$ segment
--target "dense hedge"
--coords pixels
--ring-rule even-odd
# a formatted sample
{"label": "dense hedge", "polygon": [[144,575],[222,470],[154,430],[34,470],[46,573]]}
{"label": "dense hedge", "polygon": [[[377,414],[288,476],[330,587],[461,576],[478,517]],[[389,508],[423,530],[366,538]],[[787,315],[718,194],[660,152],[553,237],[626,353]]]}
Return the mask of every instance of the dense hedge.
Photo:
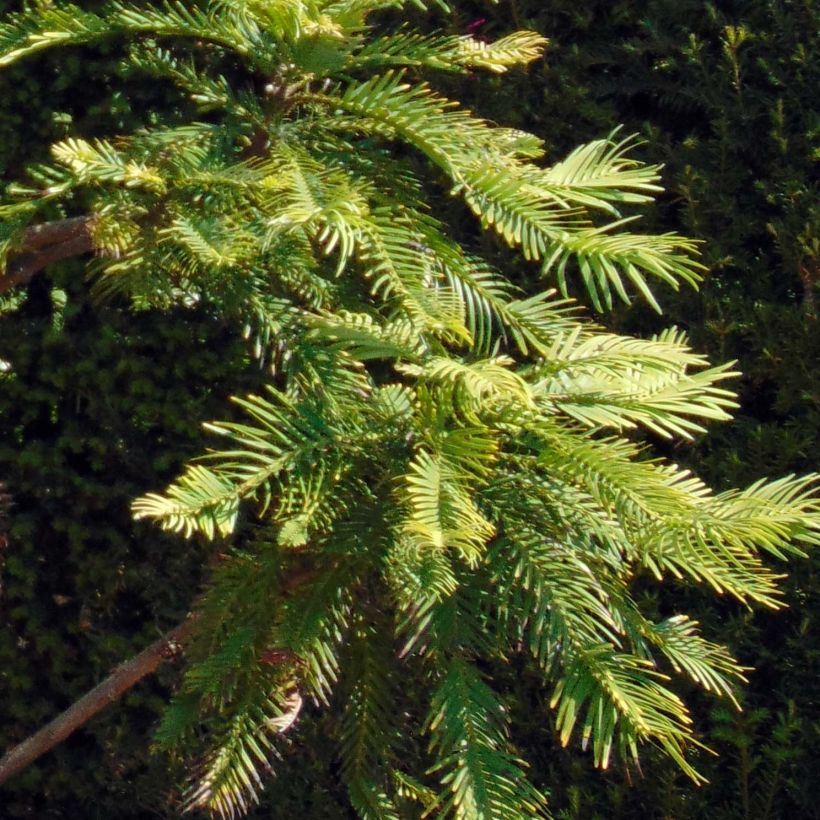
{"label": "dense hedge", "polygon": [[[244,347],[212,322],[204,311],[161,317],[149,314],[130,315],[114,306],[91,305],[80,262],[64,265],[51,282],[41,277],[12,299],[20,308],[0,314],[0,472],[11,501],[1,565],[0,620],[0,746],[20,740],[97,682],[112,666],[148,644],[183,615],[197,588],[204,551],[131,524],[128,506],[133,496],[172,477],[182,460],[202,449],[196,422],[208,419],[228,394],[240,389],[248,362]],[[128,696],[123,710],[112,710],[3,789],[2,817],[141,817],[164,803],[158,788],[167,781],[166,762],[148,757],[152,727],[175,670],[169,669]],[[46,58],[0,74],[2,97],[0,123],[0,169],[7,180],[18,179],[25,163],[43,158],[50,143],[76,128],[91,135],[110,125],[113,110],[117,127],[131,127],[155,108],[174,104],[163,92],[137,89],[128,101],[111,93],[108,80],[119,68],[116,48],[71,53],[67,60]]]}
{"label": "dense hedge", "polygon": [[[200,316],[179,314],[170,322],[148,315],[129,318],[115,310],[90,309],[79,287],[56,309],[43,282],[33,285],[17,314],[0,320],[0,345],[16,376],[4,379],[0,396],[0,471],[14,500],[4,571],[5,588],[0,605],[4,626],[0,634],[0,733],[3,745],[22,738],[86,690],[120,660],[146,645],[182,617],[197,588],[203,551],[195,545],[182,545],[130,522],[129,503],[135,494],[162,483],[201,444],[191,433],[191,420],[206,419],[219,400],[237,386],[243,351]],[[163,695],[156,684],[148,684],[129,697],[126,710],[112,710],[57,752],[10,784],[4,816],[23,816],[28,812],[69,816],[79,799],[97,807],[93,816],[116,816],[124,797],[130,805],[148,805],[155,785],[144,764],[152,719]]]}

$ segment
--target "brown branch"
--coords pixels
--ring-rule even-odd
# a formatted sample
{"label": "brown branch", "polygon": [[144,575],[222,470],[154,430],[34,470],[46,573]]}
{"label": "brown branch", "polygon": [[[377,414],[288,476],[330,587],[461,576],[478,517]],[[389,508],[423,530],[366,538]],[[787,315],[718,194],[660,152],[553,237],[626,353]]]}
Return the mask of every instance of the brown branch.
{"label": "brown branch", "polygon": [[[55,747],[107,706],[117,700],[145,677],[153,673],[164,660],[176,656],[182,646],[190,642],[199,616],[195,613],[139,654],[116,667],[107,678],[75,702],[51,722],[9,751],[0,760],[0,785],[24,769],[38,758]],[[295,566],[282,583],[282,592],[290,592],[311,581],[316,575],[313,569]],[[263,655],[263,662],[275,664],[300,660],[288,652],[274,649]],[[293,706],[293,722],[301,706],[301,698],[298,704]]]}
{"label": "brown branch", "polygon": [[107,706],[115,701],[145,677],[155,671],[163,661],[175,655],[180,647],[190,638],[196,618],[192,616],[186,620],[134,657],[116,667],[109,676],[44,727],[5,754],[0,760],[0,785],[24,769],[40,756],[55,747]]}
{"label": "brown branch", "polygon": [[21,252],[31,252],[49,245],[64,242],[84,233],[88,232],[94,217],[86,216],[78,216],[27,227],[24,231],[21,246]]}
{"label": "brown branch", "polygon": [[19,249],[8,264],[4,273],[0,277],[0,294],[29,281],[38,272],[50,264],[75,256],[82,255],[93,250],[91,231],[94,217],[82,216],[44,223],[24,229]]}

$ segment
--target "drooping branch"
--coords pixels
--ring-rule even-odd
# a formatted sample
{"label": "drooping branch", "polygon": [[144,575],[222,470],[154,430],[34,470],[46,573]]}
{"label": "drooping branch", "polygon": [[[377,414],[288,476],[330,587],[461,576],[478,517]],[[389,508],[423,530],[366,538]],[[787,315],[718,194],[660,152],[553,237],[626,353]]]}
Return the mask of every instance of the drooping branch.
{"label": "drooping branch", "polygon": [[24,769],[35,760],[59,744],[94,716],[119,698],[145,677],[154,672],[163,661],[176,655],[180,647],[189,640],[195,624],[195,617],[191,616],[134,657],[116,667],[107,678],[74,703],[61,714],[41,729],[5,754],[0,760],[0,785]]}
{"label": "drooping branch", "polygon": [[0,276],[0,294],[27,282],[37,273],[54,262],[91,252],[94,248],[91,232],[94,217],[82,216],[49,222],[27,228],[23,233],[20,247],[7,264],[6,269]]}

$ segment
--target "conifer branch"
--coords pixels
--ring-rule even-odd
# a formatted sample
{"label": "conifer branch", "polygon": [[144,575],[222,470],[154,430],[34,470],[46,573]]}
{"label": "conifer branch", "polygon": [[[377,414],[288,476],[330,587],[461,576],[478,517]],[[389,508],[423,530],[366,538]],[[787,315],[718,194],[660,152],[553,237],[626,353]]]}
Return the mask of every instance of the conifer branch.
{"label": "conifer branch", "polygon": [[59,744],[106,707],[117,700],[144,678],[156,671],[163,661],[175,657],[183,645],[189,640],[196,622],[196,616],[191,616],[134,657],[120,664],[100,683],[71,705],[61,714],[34,734],[7,752],[0,760],[0,785],[26,768],[38,758]]}
{"label": "conifer branch", "polygon": [[[443,819],[544,817],[544,802],[516,751],[504,675],[493,681],[483,660],[520,656],[523,670],[551,686],[560,743],[578,739],[603,769],[616,757],[637,765],[640,745],[653,744],[699,782],[685,751],[697,745],[688,711],[659,665],[729,699],[745,670],[683,615],[653,622],[630,589],[638,573],[709,587],[745,602],[778,608],[777,576],[764,562],[820,545],[820,476],[789,477],[715,494],[691,472],[647,453],[630,431],[682,439],[727,416],[734,399],[722,386],[730,365],[711,367],[675,328],[647,340],[608,333],[577,312],[567,295],[573,275],[599,311],[638,292],[657,309],[650,283],[697,284],[703,272],[695,242],[674,234],[632,233],[633,206],[647,205],[659,191],[658,169],[630,158],[634,139],[611,134],[546,167],[541,138],[475,117],[418,77],[422,68],[502,71],[535,60],[546,41],[537,33],[519,32],[494,43],[408,31],[369,39],[367,13],[411,0],[225,0],[139,4],[110,0],[99,14],[58,0],[32,4],[0,25],[0,67],[52,47],[127,37],[130,67],[178,85],[206,118],[161,117],[146,127],[105,140],[68,136],[51,148],[52,164],[31,169],[40,198],[1,206],[9,220],[0,243],[0,292],[24,283],[52,262],[96,250],[115,257],[95,283],[97,292],[177,321],[177,307],[197,305],[253,342],[261,389],[234,400],[241,414],[205,426],[224,443],[190,465],[162,494],[152,492],[133,502],[132,513],[176,533],[224,543],[245,518],[241,505],[255,502],[259,516],[215,562],[192,631],[192,618],[119,668],[62,715],[0,759],[0,784],[62,740],[157,667],[175,643],[186,645],[187,675],[157,734],[160,749],[196,754],[184,807],[234,819],[253,807],[278,755],[276,737],[296,720],[303,695],[333,710],[345,692],[340,767],[353,810],[365,819],[402,817],[408,797]],[[460,246],[426,194],[433,169],[479,220],[555,280],[563,299],[520,278],[523,291]],[[73,209],[80,189],[91,215],[25,228],[26,216],[57,203]],[[263,97],[218,72],[235,59],[266,83]],[[410,773],[426,733],[430,766]],[[804,280],[809,307],[816,271],[806,268]],[[426,158],[430,169],[405,156],[407,148]],[[434,774],[438,788],[413,783]],[[202,53],[218,43],[217,60]]]}
{"label": "conifer branch", "polygon": [[89,216],[78,216],[44,223],[28,227],[23,234],[22,251],[30,252],[67,241],[88,232],[93,218]]}
{"label": "conifer branch", "polygon": [[[7,752],[0,760],[0,786],[27,767],[40,757],[61,743],[110,704],[116,701],[143,679],[156,671],[163,661],[175,658],[192,639],[200,616],[195,612],[137,655],[117,666],[106,678],[37,732]],[[287,592],[294,590],[314,577],[313,570],[295,570],[288,577],[282,589]],[[289,709],[282,718],[282,728],[278,731],[286,731],[295,719],[301,708],[301,701],[294,696],[289,702]],[[264,663],[279,664],[293,661],[290,653],[271,651],[265,654]]]}
{"label": "conifer branch", "polygon": [[20,249],[7,266],[5,271],[0,277],[0,295],[19,285],[26,284],[40,271],[52,263],[91,252],[93,248],[91,229],[93,218],[89,216],[80,216],[45,223],[27,228],[23,233]]}

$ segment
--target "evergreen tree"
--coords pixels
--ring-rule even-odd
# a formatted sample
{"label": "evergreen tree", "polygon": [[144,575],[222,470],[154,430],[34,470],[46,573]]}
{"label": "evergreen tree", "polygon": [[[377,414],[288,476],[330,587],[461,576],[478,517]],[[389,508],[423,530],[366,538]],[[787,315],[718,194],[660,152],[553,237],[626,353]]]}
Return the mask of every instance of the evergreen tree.
{"label": "evergreen tree", "polygon": [[[782,558],[820,540],[820,505],[811,478],[785,478],[717,494],[686,470],[649,454],[645,439],[691,439],[707,421],[728,419],[730,366],[710,367],[674,328],[646,340],[615,335],[592,323],[565,295],[574,278],[599,310],[637,293],[657,309],[651,282],[696,284],[701,274],[693,241],[630,231],[635,209],[659,193],[659,169],[630,158],[633,142],[614,133],[546,166],[539,138],[478,119],[436,91],[422,78],[429,73],[505,72],[539,57],[545,39],[525,30],[488,44],[468,36],[369,31],[368,14],[405,5],[399,0],[220,0],[140,7],[112,2],[96,14],[67,4],[38,4],[0,27],[0,66],[49,48],[119,37],[131,44],[127,70],[171,82],[199,108],[198,114],[106,140],[76,136],[52,146],[53,162],[29,169],[30,183],[13,186],[1,210],[4,310],[17,309],[13,289],[56,260],[95,250],[91,271],[97,296],[141,310],[172,312],[193,304],[224,318],[249,339],[261,365],[259,393],[234,400],[245,418],[207,426],[223,444],[195,462],[164,492],[135,500],[134,513],[179,534],[216,541],[214,569],[186,632],[188,671],[156,737],[159,747],[196,759],[185,805],[232,817],[251,806],[277,754],[276,736],[292,728],[307,700],[336,709],[341,773],[354,809],[362,818],[430,814],[468,818],[545,816],[545,790],[530,782],[509,730],[510,704],[491,671],[512,662],[549,685],[561,743],[577,738],[602,768],[614,758],[636,762],[641,744],[655,745],[697,781],[687,750],[698,746],[686,708],[668,679],[673,672],[729,700],[744,670],[682,613],[651,619],[630,591],[639,576],[704,586],[742,601],[778,608],[777,578],[763,557]],[[440,185],[561,290],[522,293],[452,236],[428,206],[430,185]]]}
{"label": "evergreen tree", "polygon": [[[732,425],[722,425],[675,455],[714,486],[723,488],[751,483],[762,476],[815,469],[820,448],[820,344],[813,307],[817,286],[817,89],[820,77],[820,9],[816,3],[747,0],[718,4],[703,0],[598,1],[541,3],[518,0],[516,25],[550,33],[548,60],[529,75],[489,79],[503,94],[464,82],[461,95],[482,116],[538,133],[558,150],[601,132],[608,122],[621,122],[647,138],[640,157],[663,164],[667,192],[648,215],[654,231],[676,230],[702,239],[705,281],[698,293],[657,291],[668,318],[658,317],[639,303],[608,318],[608,325],[645,336],[671,321],[686,328],[694,345],[718,360],[737,358],[743,377],[736,384],[740,407]],[[668,766],[651,765],[651,776],[635,779],[599,778],[568,768],[580,762],[570,756],[546,755],[538,763],[565,770],[551,776],[553,809],[570,804],[563,782],[578,796],[568,817],[628,818],[641,815],[682,818],[819,817],[817,779],[820,708],[814,683],[820,674],[814,624],[818,614],[817,554],[795,565],[783,589],[790,612],[771,614],[695,597],[685,607],[755,670],[743,692],[743,711],[701,708],[704,739],[721,753],[698,762],[710,785],[695,791]],[[484,37],[500,36],[513,26],[507,5],[462,2],[453,23],[459,31],[473,23]],[[661,607],[671,597],[661,593]]]}

